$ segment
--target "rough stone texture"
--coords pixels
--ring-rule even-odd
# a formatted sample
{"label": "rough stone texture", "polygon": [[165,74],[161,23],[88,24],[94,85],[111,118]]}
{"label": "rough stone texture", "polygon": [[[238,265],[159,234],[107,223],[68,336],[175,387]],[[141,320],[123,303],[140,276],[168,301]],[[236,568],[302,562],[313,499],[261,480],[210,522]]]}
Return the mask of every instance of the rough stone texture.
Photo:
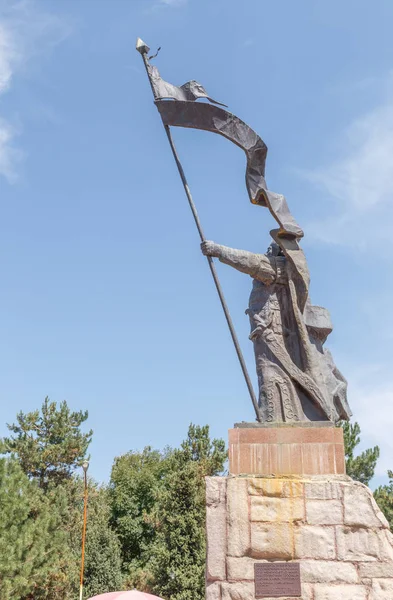
{"label": "rough stone texture", "polygon": [[306,526],[295,528],[294,538],[295,536],[295,558],[324,559],[335,559],[337,554],[336,549],[336,535],[334,527]]}
{"label": "rough stone texture", "polygon": [[266,524],[258,523],[251,523],[251,557],[258,558],[283,559],[287,560],[293,558],[293,527],[288,523],[275,523]]}
{"label": "rough stone texture", "polygon": [[209,580],[226,580],[226,575],[227,534],[227,516],[226,493],[226,486],[227,482],[226,478],[208,478],[206,484],[206,525],[208,532],[209,530],[206,567]]}
{"label": "rough stone texture", "polygon": [[248,483],[246,479],[234,478],[228,478],[227,487],[227,521],[228,543],[228,554],[231,556],[244,556],[248,554],[250,549],[250,525],[249,514],[248,491]]}
{"label": "rough stone texture", "polygon": [[370,491],[367,487],[360,483],[354,482],[354,486],[345,488],[344,493],[344,522],[346,525],[371,528],[383,526],[389,528],[388,524],[384,516],[378,508]]}
{"label": "rough stone texture", "polygon": [[308,500],[306,503],[306,513],[307,523],[311,525],[334,525],[343,523],[343,508],[341,500]]}
{"label": "rough stone texture", "polygon": [[221,584],[217,583],[208,583],[206,587],[206,600],[221,600]]}
{"label": "rough stone texture", "polygon": [[303,581],[311,583],[358,583],[358,576],[356,566],[352,564],[335,561],[303,560],[301,562],[301,575]]}
{"label": "rough stone texture", "polygon": [[216,506],[223,502],[225,506],[226,489],[227,479],[220,477],[211,477],[206,479],[206,506]]}
{"label": "rough stone texture", "polygon": [[[253,558],[247,557],[235,557],[227,556],[227,576],[229,581],[250,580],[254,581],[254,563],[256,562]],[[257,561],[260,562],[265,562],[263,561]]]}
{"label": "rough stone texture", "polygon": [[253,428],[237,428],[229,430],[229,471],[232,475],[249,474],[270,476],[275,475],[312,475],[345,474],[344,447],[343,432],[341,428],[329,427],[320,428],[316,427],[291,426],[272,428],[267,427]]}
{"label": "rough stone texture", "polygon": [[276,477],[230,476],[226,478],[207,478],[207,600],[255,600],[254,563],[277,561],[293,561],[301,563],[302,596],[296,600],[393,600],[393,537],[369,490],[364,486],[343,475]]}
{"label": "rough stone texture", "polygon": [[[314,600],[314,594],[313,592],[315,587],[310,584],[304,583],[302,583],[302,600]],[[290,599],[293,600],[293,599],[294,598]]]}
{"label": "rough stone texture", "polygon": [[366,561],[389,560],[389,548],[383,533],[375,529],[339,527],[337,530],[337,555],[339,560],[346,561]]}
{"label": "rough stone texture", "polygon": [[359,571],[359,575],[361,580],[367,579],[382,578],[391,578],[393,582],[393,561],[391,562],[375,562],[359,563],[358,567]]}
{"label": "rough stone texture", "polygon": [[367,588],[363,586],[353,585],[325,586],[327,585],[315,585],[314,600],[367,600],[368,596],[368,592]]}
{"label": "rough stone texture", "polygon": [[303,498],[281,498],[251,497],[251,521],[272,522],[279,522],[304,520],[304,512],[305,510]]}
{"label": "rough stone texture", "polygon": [[222,600],[254,600],[255,597],[254,592],[254,583],[236,582],[238,583],[222,583]]}
{"label": "rough stone texture", "polygon": [[319,481],[317,480],[313,482],[309,482],[305,483],[305,495],[307,499],[330,500],[342,499],[342,487],[338,481]]}
{"label": "rough stone texture", "polygon": [[392,600],[393,596],[393,580],[389,579],[374,579],[372,583],[372,588],[370,598],[370,600]]}
{"label": "rough stone texture", "polygon": [[248,480],[249,481],[248,490],[248,495],[283,498],[295,498],[299,497],[303,498],[304,494],[304,485],[301,481],[282,480],[273,478],[269,479],[261,478],[253,478]]}

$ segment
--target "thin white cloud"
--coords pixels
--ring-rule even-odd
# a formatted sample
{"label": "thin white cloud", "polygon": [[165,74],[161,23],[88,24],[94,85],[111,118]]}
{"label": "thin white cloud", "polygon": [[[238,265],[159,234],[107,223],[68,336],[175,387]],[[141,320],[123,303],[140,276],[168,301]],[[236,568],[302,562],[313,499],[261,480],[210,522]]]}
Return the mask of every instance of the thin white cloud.
{"label": "thin white cloud", "polygon": [[15,46],[12,34],[4,24],[0,22],[0,93],[3,93],[8,90],[11,83],[11,80],[14,67],[17,61],[18,55]]}
{"label": "thin white cloud", "polygon": [[9,123],[6,120],[0,119],[0,174],[4,176],[12,184],[17,178],[17,174],[16,167],[23,155],[21,151],[13,145],[13,140],[18,131]]}
{"label": "thin white cloud", "polygon": [[350,245],[359,248],[367,248],[370,242],[377,237],[392,246],[391,224],[393,219],[393,89],[389,84],[390,91],[387,99],[371,111],[356,119],[350,124],[337,141],[337,160],[312,170],[297,171],[316,188],[328,205],[329,213],[308,223],[307,231],[323,242]]}
{"label": "thin white cloud", "polygon": [[[0,95],[9,90],[14,70],[17,64],[19,57],[12,34],[8,26],[0,20]],[[4,119],[0,119],[0,174],[4,176],[10,181],[15,180],[15,163],[18,159],[18,153],[13,147],[12,142],[15,133],[13,127]]]}
{"label": "thin white cloud", "polygon": [[146,15],[154,15],[159,16],[165,13],[171,9],[178,9],[187,6],[190,0],[153,0],[144,11]]}
{"label": "thin white cloud", "polygon": [[15,126],[10,118],[1,113],[1,96],[10,91],[15,75],[21,72],[25,73],[32,60],[41,54],[46,54],[56,45],[65,39],[70,34],[72,29],[70,23],[57,16],[39,10],[34,2],[30,0],[12,1],[0,0],[0,175],[4,176],[10,183],[16,179],[17,171],[17,164],[24,153],[14,145],[15,136],[19,133],[19,127]]}
{"label": "thin white cloud", "polygon": [[178,7],[183,6],[187,4],[188,0],[160,0],[159,4],[165,6],[174,7]]}

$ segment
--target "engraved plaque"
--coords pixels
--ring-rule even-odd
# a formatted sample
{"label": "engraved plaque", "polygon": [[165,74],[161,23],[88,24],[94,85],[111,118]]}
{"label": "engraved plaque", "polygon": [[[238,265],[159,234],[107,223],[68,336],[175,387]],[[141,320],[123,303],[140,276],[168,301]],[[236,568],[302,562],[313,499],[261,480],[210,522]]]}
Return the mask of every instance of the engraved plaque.
{"label": "engraved plaque", "polygon": [[300,563],[293,563],[274,562],[272,563],[254,563],[255,593],[256,598],[301,597]]}

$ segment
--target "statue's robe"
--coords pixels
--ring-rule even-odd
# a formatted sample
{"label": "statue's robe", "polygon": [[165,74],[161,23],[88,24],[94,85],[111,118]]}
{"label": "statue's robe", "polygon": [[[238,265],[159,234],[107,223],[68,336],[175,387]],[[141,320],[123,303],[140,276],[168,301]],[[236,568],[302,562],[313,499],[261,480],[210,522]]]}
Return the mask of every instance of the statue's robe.
{"label": "statue's robe", "polygon": [[291,362],[301,370],[304,368],[296,321],[292,308],[291,299],[288,288],[288,282],[284,283],[282,279],[267,285],[260,281],[254,279],[252,291],[250,296],[248,312],[250,320],[251,331],[250,338],[254,344],[254,348],[259,388],[259,404],[263,421],[270,422],[285,421],[285,422],[309,420],[328,420],[321,408],[315,406],[310,400],[307,395],[293,380],[280,359],[281,353],[272,351],[271,344],[274,335],[276,346],[281,350],[285,349]]}

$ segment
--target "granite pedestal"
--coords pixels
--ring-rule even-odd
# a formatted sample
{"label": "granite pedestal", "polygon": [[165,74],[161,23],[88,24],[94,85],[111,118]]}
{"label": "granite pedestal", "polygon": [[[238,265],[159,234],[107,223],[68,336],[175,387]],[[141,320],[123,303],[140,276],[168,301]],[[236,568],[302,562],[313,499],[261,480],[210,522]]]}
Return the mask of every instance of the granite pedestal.
{"label": "granite pedestal", "polygon": [[[393,538],[386,520],[376,504],[371,491],[365,486],[346,476],[344,472],[342,431],[336,428],[322,427],[237,427],[229,432],[230,446],[229,476],[207,478],[206,500],[207,508],[207,549],[206,588],[207,600],[252,600],[256,597],[307,600],[393,600]],[[300,563],[301,595],[269,596],[256,596],[255,577],[255,565],[261,563]]]}

